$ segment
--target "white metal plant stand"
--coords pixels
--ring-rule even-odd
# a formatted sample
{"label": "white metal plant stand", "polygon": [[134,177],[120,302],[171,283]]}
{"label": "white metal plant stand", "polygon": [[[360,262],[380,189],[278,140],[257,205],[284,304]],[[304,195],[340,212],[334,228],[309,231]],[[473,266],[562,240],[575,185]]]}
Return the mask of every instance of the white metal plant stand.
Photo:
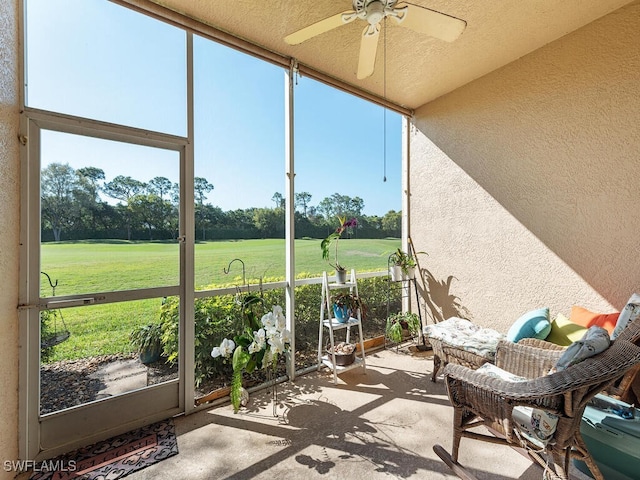
{"label": "white metal plant stand", "polygon": [[[337,375],[344,372],[355,368],[362,367],[364,373],[366,369],[363,334],[362,333],[362,313],[359,308],[355,317],[351,316],[347,321],[341,322],[333,316],[333,310],[332,291],[341,290],[347,290],[354,295],[358,295],[358,289],[355,270],[351,270],[351,274],[349,280],[345,283],[341,283],[329,282],[329,278],[327,272],[323,272],[322,293],[322,299],[320,315],[318,351],[318,370],[324,365],[332,370],[334,378],[334,383],[337,384]],[[355,361],[352,364],[343,366],[336,364],[336,357],[334,349],[336,332],[341,330],[345,330],[345,342],[350,343],[351,327],[357,327],[360,348],[359,355],[356,351]],[[323,338],[325,327],[328,331],[329,335],[329,346],[330,352],[323,352]]]}

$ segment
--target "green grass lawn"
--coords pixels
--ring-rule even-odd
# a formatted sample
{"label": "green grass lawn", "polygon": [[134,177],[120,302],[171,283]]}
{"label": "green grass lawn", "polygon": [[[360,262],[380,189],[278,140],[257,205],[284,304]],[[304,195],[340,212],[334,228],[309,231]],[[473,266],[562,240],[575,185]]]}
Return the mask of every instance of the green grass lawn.
{"label": "green grass lawn", "polygon": [[[57,282],[56,296],[83,293],[123,290],[175,285],[179,284],[179,248],[178,243],[105,241],[47,243],[42,245],[41,269]],[[129,332],[136,326],[157,320],[162,299],[148,300],[63,309],[64,322],[71,333],[71,338],[54,348],[52,361],[80,358],[131,351],[128,342]],[[285,265],[285,241],[276,239],[259,240],[199,242],[195,248],[195,288],[242,284],[242,264],[234,262],[228,275],[223,271],[234,258],[244,261],[247,281],[255,285],[260,277],[267,281],[284,279]],[[339,245],[339,261],[349,269],[354,268],[358,272],[386,270],[388,257],[400,244],[399,239],[341,239]],[[321,257],[320,239],[312,240],[295,240],[296,270],[298,277],[319,277],[323,270],[334,271]],[[52,290],[43,274],[41,291],[43,296],[52,296]]]}
{"label": "green grass lawn", "polygon": [[[239,258],[244,262],[247,280],[270,279],[284,279],[285,271],[285,240],[266,239],[264,240],[251,240],[197,243],[195,249],[195,280],[196,288],[209,284],[219,285],[242,282],[242,265],[238,262],[232,263],[229,275],[225,275],[223,271],[233,259]],[[349,269],[354,268],[359,272],[386,270],[388,257],[400,244],[399,239],[341,239],[339,243],[339,261]],[[324,270],[333,272],[333,268],[321,258],[320,239],[295,240],[296,277],[320,276]]]}

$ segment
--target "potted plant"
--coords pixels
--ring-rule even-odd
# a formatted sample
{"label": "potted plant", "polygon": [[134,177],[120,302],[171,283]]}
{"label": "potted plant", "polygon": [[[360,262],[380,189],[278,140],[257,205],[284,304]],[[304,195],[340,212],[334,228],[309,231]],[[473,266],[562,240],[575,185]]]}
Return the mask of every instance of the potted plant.
{"label": "potted plant", "polygon": [[140,362],[146,365],[155,362],[160,359],[162,352],[162,326],[158,323],[152,323],[138,327],[129,334],[130,345],[139,353]]}
{"label": "potted plant", "polygon": [[334,348],[329,347],[326,352],[330,355],[335,354],[335,364],[339,366],[346,366],[352,364],[355,360],[355,355],[356,345],[351,343],[341,342],[336,344]]}
{"label": "potted plant", "polygon": [[[400,281],[415,278],[416,261],[414,257],[398,248],[395,252],[391,254],[389,258],[390,268],[390,272],[389,272],[392,281]],[[422,254],[426,252],[418,252]]]}
{"label": "potted plant", "polygon": [[359,309],[362,314],[364,310],[364,305],[360,297],[350,292],[340,292],[332,297],[332,305],[335,318],[341,323],[347,322],[350,317],[356,317]]}
{"label": "potted plant", "polygon": [[412,336],[417,336],[420,332],[421,324],[418,316],[416,313],[408,312],[399,312],[391,315],[387,318],[385,332],[388,339],[395,343],[400,343],[405,337]]}
{"label": "potted plant", "polygon": [[248,294],[239,300],[242,306],[243,326],[241,333],[234,336],[233,340],[224,338],[218,347],[213,347],[211,355],[214,359],[220,357],[225,361],[230,358],[232,362],[233,372],[230,395],[234,413],[238,412],[241,405],[249,398],[242,385],[244,372],[251,373],[256,369],[265,369],[268,376],[275,373],[279,355],[289,351],[291,340],[291,333],[286,327],[286,319],[282,308],[278,305],[274,305],[271,310],[259,316],[267,309],[263,298],[252,294]]}
{"label": "potted plant", "polygon": [[[357,221],[354,217],[347,221],[345,217],[338,217],[340,224],[336,230],[321,241],[322,258],[328,262],[336,271],[336,282],[342,284],[346,283],[346,268],[341,265],[338,260],[338,242],[343,232],[348,228],[357,226]],[[335,245],[333,264],[330,260],[330,248],[331,244]]]}

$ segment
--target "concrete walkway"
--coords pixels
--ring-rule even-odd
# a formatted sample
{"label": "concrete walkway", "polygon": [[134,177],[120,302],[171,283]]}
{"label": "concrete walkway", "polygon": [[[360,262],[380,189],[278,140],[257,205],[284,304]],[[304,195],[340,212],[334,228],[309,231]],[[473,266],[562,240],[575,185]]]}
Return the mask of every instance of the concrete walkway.
{"label": "concrete walkway", "polygon": [[97,394],[96,400],[112,396],[142,388],[147,385],[147,368],[137,359],[128,359],[119,361],[106,363],[88,377],[100,380],[104,386]]}

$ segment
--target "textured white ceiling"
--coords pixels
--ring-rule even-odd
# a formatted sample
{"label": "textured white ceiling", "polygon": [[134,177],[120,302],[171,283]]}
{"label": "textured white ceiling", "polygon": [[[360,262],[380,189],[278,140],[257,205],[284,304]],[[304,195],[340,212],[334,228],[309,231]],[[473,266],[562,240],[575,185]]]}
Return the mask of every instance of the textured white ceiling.
{"label": "textured white ceiling", "polygon": [[154,2],[272,51],[287,56],[358,88],[382,96],[399,105],[414,109],[559,38],[630,2],[626,0],[462,0],[414,0],[407,2],[458,17],[467,22],[467,27],[455,42],[449,43],[403,28],[389,21],[385,32],[381,33],[374,74],[363,80],[356,79],[361,34],[366,22],[358,20],[322,34],[298,45],[290,46],[282,40],[286,35],[327,17],[352,8],[351,0],[151,0]]}

